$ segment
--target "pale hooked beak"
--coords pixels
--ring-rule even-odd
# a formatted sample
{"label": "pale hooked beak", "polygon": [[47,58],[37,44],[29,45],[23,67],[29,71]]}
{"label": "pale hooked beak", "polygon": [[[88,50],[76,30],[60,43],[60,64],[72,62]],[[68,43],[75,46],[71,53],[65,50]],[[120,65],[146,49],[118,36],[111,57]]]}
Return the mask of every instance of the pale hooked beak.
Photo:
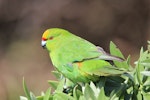
{"label": "pale hooked beak", "polygon": [[41,46],[44,48],[46,48],[46,41],[42,40],[41,42]]}

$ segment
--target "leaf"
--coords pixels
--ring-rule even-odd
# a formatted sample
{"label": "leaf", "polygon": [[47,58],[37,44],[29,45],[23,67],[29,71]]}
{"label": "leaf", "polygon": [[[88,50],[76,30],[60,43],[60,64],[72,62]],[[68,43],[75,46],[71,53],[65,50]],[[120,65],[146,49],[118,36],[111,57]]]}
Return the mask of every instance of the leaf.
{"label": "leaf", "polygon": [[141,65],[139,61],[138,61],[136,65],[136,69],[135,76],[136,76],[135,79],[135,84],[143,84],[142,79],[143,79],[143,75],[139,72],[144,71],[144,66]]}
{"label": "leaf", "polygon": [[58,81],[48,80],[48,82],[54,90],[55,89],[56,89],[59,83]]}
{"label": "leaf", "polygon": [[31,100],[37,100],[35,96],[31,91],[30,94]]}
{"label": "leaf", "polygon": [[96,89],[96,87],[92,81],[91,80],[90,85],[91,89],[93,90],[96,97],[98,97],[100,90],[101,89],[97,87]]}
{"label": "leaf", "polygon": [[143,48],[141,48],[140,53],[140,55],[139,60],[135,62],[136,66],[136,70],[135,75],[136,76],[135,79],[135,84],[142,84],[146,81],[147,77],[148,76],[149,76],[148,72],[147,71],[149,67],[148,68],[149,64],[148,65],[149,61],[148,58],[150,58],[149,56],[150,56],[148,53],[148,51],[146,51],[144,52]]}
{"label": "leaf", "polygon": [[49,100],[51,89],[49,87],[48,90],[46,92],[43,100]]}
{"label": "leaf", "polygon": [[133,87],[132,86],[125,91],[127,92],[125,96],[126,100],[132,100],[133,91]]}
{"label": "leaf", "polygon": [[148,59],[147,59],[143,61],[140,62],[142,63],[139,63],[146,67],[150,68],[150,58]]}
{"label": "leaf", "polygon": [[77,89],[77,86],[79,85],[76,85],[73,90],[73,96],[75,100],[79,100],[79,98],[83,95],[81,91]]}
{"label": "leaf", "polygon": [[77,91],[76,88],[78,86],[75,86],[73,90],[73,97],[77,100],[78,100],[78,96],[76,92]]}
{"label": "leaf", "polygon": [[106,79],[107,78],[102,76],[98,79],[101,81],[97,82],[96,86],[100,88],[104,87],[105,85]]}
{"label": "leaf", "polygon": [[83,94],[86,100],[96,100],[96,98],[94,92],[89,85],[90,84],[86,84],[85,87],[84,94]]}
{"label": "leaf", "polygon": [[148,50],[150,53],[150,41],[148,41]]}
{"label": "leaf", "polygon": [[150,54],[148,54],[148,51],[145,51],[145,53],[142,47],[140,51],[140,56],[139,61],[141,62],[148,59],[146,58],[149,57],[150,57]]}
{"label": "leaf", "polygon": [[58,85],[56,90],[54,91],[57,92],[62,92],[64,88],[65,80],[66,79],[62,79],[62,81],[61,79]]}
{"label": "leaf", "polygon": [[111,100],[105,95],[104,88],[103,86],[100,90],[100,92],[98,96],[97,100]]}
{"label": "leaf", "polygon": [[53,99],[56,100],[75,100],[73,97],[68,94],[62,93],[63,92],[59,92],[55,93],[55,94]]}
{"label": "leaf", "polygon": [[110,53],[115,56],[122,57],[120,58],[125,58],[121,52],[113,42],[111,40],[110,45]]}
{"label": "leaf", "polygon": [[150,77],[147,77],[147,78],[143,85],[144,86],[150,87]]}
{"label": "leaf", "polygon": [[57,71],[52,71],[53,75],[58,79],[62,79],[62,74],[61,74]]}
{"label": "leaf", "polygon": [[36,99],[39,100],[43,100],[43,96],[37,96]]}
{"label": "leaf", "polygon": [[[143,100],[142,97],[141,91],[138,91],[137,98],[139,100]],[[144,98],[144,100],[145,100],[145,99]]]}
{"label": "leaf", "polygon": [[66,78],[65,79],[65,86],[68,87],[74,87],[75,85],[73,82]]}
{"label": "leaf", "polygon": [[123,97],[121,96],[125,96],[123,95],[127,88],[125,87],[128,87],[124,84],[122,84],[119,88],[112,91],[111,96],[111,100],[121,100],[119,99]]}
{"label": "leaf", "polygon": [[28,100],[26,97],[22,96],[20,96],[20,100]]}
{"label": "leaf", "polygon": [[23,88],[26,95],[28,99],[28,100],[32,100],[30,96],[30,93],[29,92],[26,84],[24,78],[23,79]]}
{"label": "leaf", "polygon": [[143,97],[144,99],[142,100],[149,100],[150,98],[150,93],[143,93]]}
{"label": "leaf", "polygon": [[88,100],[84,98],[86,97],[83,96],[80,96],[79,100],[84,100]]}
{"label": "leaf", "polygon": [[[110,51],[111,55],[112,55],[125,59],[125,58],[121,52],[113,42],[111,40],[110,45]],[[129,69],[129,64],[128,66],[129,59],[128,57],[128,61],[123,61],[121,62],[117,61],[113,61],[116,66],[120,68]]]}
{"label": "leaf", "polygon": [[140,73],[146,76],[150,76],[150,71],[143,71],[141,72]]}

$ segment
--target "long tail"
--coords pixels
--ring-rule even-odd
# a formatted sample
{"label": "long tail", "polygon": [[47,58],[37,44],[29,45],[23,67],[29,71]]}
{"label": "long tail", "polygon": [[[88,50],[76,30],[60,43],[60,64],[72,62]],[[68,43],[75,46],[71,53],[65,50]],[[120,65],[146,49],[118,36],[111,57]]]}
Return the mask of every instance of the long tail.
{"label": "long tail", "polygon": [[98,51],[103,54],[100,56],[99,55],[99,59],[108,60],[116,60],[121,62],[125,60],[124,59],[116,56],[110,55],[111,54],[104,52],[106,51],[102,50],[104,49],[98,46],[97,47]]}

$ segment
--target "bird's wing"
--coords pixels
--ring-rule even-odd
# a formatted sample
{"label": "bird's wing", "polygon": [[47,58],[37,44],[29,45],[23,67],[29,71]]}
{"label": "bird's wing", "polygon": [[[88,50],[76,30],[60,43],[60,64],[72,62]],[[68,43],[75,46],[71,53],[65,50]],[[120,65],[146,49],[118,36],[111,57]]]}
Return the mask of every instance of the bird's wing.
{"label": "bird's wing", "polygon": [[77,38],[73,38],[69,40],[65,43],[63,44],[65,45],[61,45],[59,50],[57,53],[57,54],[59,57],[61,61],[69,61],[71,63],[85,60],[86,59],[97,58],[103,53],[100,53],[95,45],[79,37],[75,37]]}
{"label": "bird's wing", "polygon": [[59,49],[63,51],[61,55],[63,58],[61,59],[65,59],[63,60],[68,59],[65,61],[76,62],[90,59],[96,59],[94,58],[105,60],[115,60],[122,61],[124,60],[118,57],[114,56],[113,56],[107,53],[100,47],[96,46],[90,42],[86,40],[79,37],[75,37],[77,38],[73,38],[67,41],[67,43],[64,43],[66,44],[60,47],[62,49]]}
{"label": "bird's wing", "polygon": [[81,72],[83,72],[87,74],[93,75],[104,76],[108,76],[112,75],[110,76],[116,75],[120,75],[126,72],[126,70],[112,66],[111,64],[106,61],[97,59],[90,59],[92,60],[87,60],[82,62],[74,63],[74,66],[78,66],[79,70],[81,70]]}

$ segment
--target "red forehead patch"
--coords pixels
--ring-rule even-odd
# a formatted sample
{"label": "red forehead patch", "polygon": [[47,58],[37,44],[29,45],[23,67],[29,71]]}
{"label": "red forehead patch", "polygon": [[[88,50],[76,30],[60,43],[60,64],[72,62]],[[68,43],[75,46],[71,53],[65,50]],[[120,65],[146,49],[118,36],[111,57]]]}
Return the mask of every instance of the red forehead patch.
{"label": "red forehead patch", "polygon": [[46,38],[42,38],[43,42],[44,41],[48,40]]}

